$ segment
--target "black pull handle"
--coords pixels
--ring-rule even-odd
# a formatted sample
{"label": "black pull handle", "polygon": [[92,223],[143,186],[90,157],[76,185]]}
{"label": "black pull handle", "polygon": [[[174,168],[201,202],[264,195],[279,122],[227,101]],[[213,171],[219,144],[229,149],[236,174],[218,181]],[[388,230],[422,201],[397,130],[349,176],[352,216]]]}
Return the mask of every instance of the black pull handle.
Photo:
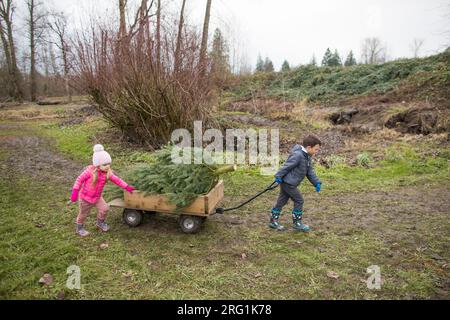
{"label": "black pull handle", "polygon": [[237,206],[229,208],[216,208],[216,209],[215,213],[219,214],[223,214],[226,211],[234,210],[239,208],[250,202],[264,193],[270,190],[271,190],[275,189],[278,185],[278,183],[274,181],[267,187],[266,188],[247,200]]}

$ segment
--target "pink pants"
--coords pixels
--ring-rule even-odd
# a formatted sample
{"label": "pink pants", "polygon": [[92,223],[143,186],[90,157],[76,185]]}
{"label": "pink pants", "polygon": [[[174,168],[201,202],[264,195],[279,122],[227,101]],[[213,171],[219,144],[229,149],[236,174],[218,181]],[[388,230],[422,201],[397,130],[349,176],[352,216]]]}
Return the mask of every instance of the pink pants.
{"label": "pink pants", "polygon": [[97,213],[97,219],[102,220],[104,220],[109,209],[109,206],[102,197],[95,203],[90,203],[80,198],[79,201],[79,213],[77,217],[76,222],[78,224],[84,224],[85,221],[90,211],[93,207],[97,208],[98,215]]}

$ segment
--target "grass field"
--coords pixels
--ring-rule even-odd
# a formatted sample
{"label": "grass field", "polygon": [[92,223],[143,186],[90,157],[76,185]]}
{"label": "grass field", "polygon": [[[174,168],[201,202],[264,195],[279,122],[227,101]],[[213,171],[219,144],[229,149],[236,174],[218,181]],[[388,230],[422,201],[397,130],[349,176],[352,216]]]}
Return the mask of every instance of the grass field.
{"label": "grass field", "polygon": [[[103,235],[94,229],[95,213],[91,213],[86,226],[92,235],[83,239],[76,236],[74,223],[78,206],[66,204],[76,177],[91,160],[91,146],[102,140],[109,127],[98,117],[90,117],[81,123],[60,127],[57,116],[30,120],[18,113],[17,118],[5,117],[0,123],[0,200],[1,204],[0,243],[0,299],[98,299],[399,299],[449,299],[449,238],[450,188],[449,153],[439,136],[413,144],[397,141],[388,148],[378,150],[383,156],[365,166],[338,164],[330,168],[315,166],[323,184],[323,191],[318,195],[307,181],[300,186],[305,198],[305,221],[313,230],[307,234],[294,232],[290,226],[290,206],[282,213],[281,221],[289,230],[285,232],[274,232],[267,227],[269,212],[276,198],[276,191],[270,192],[237,211],[211,217],[197,235],[182,234],[178,226],[176,216],[160,214],[148,216],[139,228],[130,228],[123,223],[120,209],[111,209],[108,218],[112,231]],[[221,205],[227,207],[243,201],[271,182],[273,177],[259,175],[259,169],[242,167],[237,171],[225,177],[225,198]],[[124,148],[121,142],[111,139],[103,144],[113,157],[113,169],[120,175],[128,165],[149,160],[152,156],[138,148]],[[71,290],[66,287],[67,267],[78,265],[81,271],[81,290]],[[373,265],[380,266],[382,281],[380,290],[366,288],[367,268]],[[47,272],[55,278],[52,284],[43,286],[37,282]],[[107,248],[99,248],[106,242]]]}

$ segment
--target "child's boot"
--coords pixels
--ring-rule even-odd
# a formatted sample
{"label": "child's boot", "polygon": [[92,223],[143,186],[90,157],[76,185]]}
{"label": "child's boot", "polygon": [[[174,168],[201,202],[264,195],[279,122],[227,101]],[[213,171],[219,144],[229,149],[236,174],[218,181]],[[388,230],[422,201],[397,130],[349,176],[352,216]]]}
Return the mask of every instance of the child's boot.
{"label": "child's boot", "polygon": [[285,229],[279,222],[280,210],[273,208],[271,212],[269,227],[275,229],[279,231],[283,231]]}
{"label": "child's boot", "polygon": [[83,224],[77,224],[76,233],[77,234],[82,237],[85,237],[89,235],[90,233],[86,230],[85,229]]}
{"label": "child's boot", "polygon": [[106,232],[110,229],[108,225],[103,221],[105,220],[102,220],[98,219],[96,224],[97,228],[99,228],[102,232]]}
{"label": "child's boot", "polygon": [[294,229],[299,231],[308,232],[310,229],[310,227],[302,222],[302,219],[303,211],[296,209],[294,209],[292,213],[293,219],[293,227]]}

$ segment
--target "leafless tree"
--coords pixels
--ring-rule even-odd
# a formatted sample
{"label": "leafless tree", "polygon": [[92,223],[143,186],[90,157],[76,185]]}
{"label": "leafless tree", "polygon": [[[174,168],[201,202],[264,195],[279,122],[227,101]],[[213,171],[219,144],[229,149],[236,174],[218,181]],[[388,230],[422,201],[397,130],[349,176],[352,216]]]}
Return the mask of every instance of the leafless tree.
{"label": "leafless tree", "polygon": [[414,38],[414,39],[411,45],[410,46],[411,51],[413,52],[414,58],[417,58],[422,47],[424,43],[424,40],[422,39]]}
{"label": "leafless tree", "polygon": [[208,35],[209,23],[210,19],[211,5],[212,0],[207,0],[207,4],[206,9],[204,21],[202,35],[201,47],[200,52],[200,58],[199,65],[200,63],[200,68],[204,69],[206,58],[207,49]]}
{"label": "leafless tree", "polygon": [[126,8],[127,0],[119,0],[119,15],[120,13],[119,37],[124,37],[127,31],[126,28]]}
{"label": "leafless tree", "polygon": [[249,64],[246,47],[246,39],[243,38],[243,33],[240,25],[238,20],[233,17],[228,22],[224,24],[223,30],[223,34],[229,46],[230,58],[230,65],[232,73],[237,75],[246,74],[251,72],[251,64]]}
{"label": "leafless tree", "polygon": [[[77,34],[74,46],[77,63],[74,63],[74,85],[90,95],[96,107],[110,123],[121,130],[129,138],[152,147],[160,146],[168,142],[174,129],[179,128],[193,129],[193,120],[201,120],[209,126],[216,120],[212,117],[210,105],[212,83],[207,75],[203,75],[198,63],[200,59],[200,37],[198,31],[185,22],[182,26],[182,32],[178,33],[178,27],[168,15],[161,15],[161,42],[160,67],[158,66],[157,51],[155,47],[156,33],[152,32],[149,37],[142,35],[149,29],[150,19],[142,21],[143,17],[140,13],[135,16],[139,19],[130,25],[125,35],[118,37],[119,30],[113,24],[92,23],[89,29]],[[177,42],[179,37],[181,59],[178,72],[174,73],[174,60]],[[204,63],[206,68],[209,60]]]}
{"label": "leafless tree", "polygon": [[157,16],[156,25],[156,46],[157,50],[156,55],[157,63],[157,67],[160,68],[161,58],[161,0],[157,0],[157,9],[156,18]]}
{"label": "leafless tree", "polygon": [[180,58],[181,52],[180,53],[181,48],[182,34],[183,30],[184,18],[184,12],[186,0],[183,0],[182,3],[181,11],[179,20],[178,31],[175,54],[174,65],[174,70],[176,73],[179,69],[181,61],[181,56]]}
{"label": "leafless tree", "polygon": [[49,43],[48,48],[49,55],[50,65],[52,69],[52,74],[59,78],[60,74],[60,73],[58,65],[56,60],[56,56],[54,51],[53,48],[54,43]]}
{"label": "leafless tree", "polygon": [[139,16],[139,20],[140,28],[147,28],[142,33],[143,37],[148,38],[150,37],[150,32],[149,25],[150,27],[149,20],[149,16],[148,14],[149,10],[153,5],[154,0],[151,1],[150,8],[148,5],[148,0],[141,0],[141,4],[139,10],[140,15]]}
{"label": "leafless tree", "polygon": [[56,37],[56,41],[52,42],[60,51],[61,55],[63,69],[65,89],[66,95],[70,103],[72,100],[72,96],[71,89],[69,83],[69,77],[71,66],[69,57],[70,51],[69,42],[67,32],[67,17],[62,13],[53,13],[50,18],[48,25],[53,32]]}
{"label": "leafless tree", "polygon": [[370,37],[372,38],[367,38],[363,40],[362,47],[362,59],[363,63],[368,64],[378,64],[386,62],[386,46],[382,44],[381,40],[376,37]]}
{"label": "leafless tree", "polygon": [[13,16],[15,8],[13,4],[13,0],[0,0],[0,30],[1,38],[5,54],[10,80],[9,85],[10,83],[9,92],[10,96],[19,101],[23,99],[23,92],[21,86],[21,75],[17,65],[16,49],[14,41],[13,32]]}
{"label": "leafless tree", "polygon": [[[0,34],[2,42],[3,49],[4,55],[4,59],[6,63],[8,73],[8,77],[11,77],[12,73],[11,56],[10,50],[9,47],[9,42],[7,38],[7,36],[1,21],[0,22]],[[8,95],[13,96],[12,86],[8,85]],[[11,79],[8,79],[7,83],[9,83]]]}
{"label": "leafless tree", "polygon": [[46,46],[42,46],[41,48],[41,52],[40,57],[41,55],[41,60],[44,70],[44,76],[45,76],[43,92],[45,96],[47,96],[49,92],[49,88],[48,84],[50,76],[50,67],[49,58],[48,47]]}
{"label": "leafless tree", "polygon": [[37,45],[42,42],[42,38],[46,28],[46,24],[45,21],[47,14],[43,8],[42,2],[34,0],[27,0],[26,4],[28,11],[28,21],[27,19],[28,29],[29,33],[28,33],[30,53],[30,97],[31,101],[36,101],[37,89],[37,80],[36,59]]}

